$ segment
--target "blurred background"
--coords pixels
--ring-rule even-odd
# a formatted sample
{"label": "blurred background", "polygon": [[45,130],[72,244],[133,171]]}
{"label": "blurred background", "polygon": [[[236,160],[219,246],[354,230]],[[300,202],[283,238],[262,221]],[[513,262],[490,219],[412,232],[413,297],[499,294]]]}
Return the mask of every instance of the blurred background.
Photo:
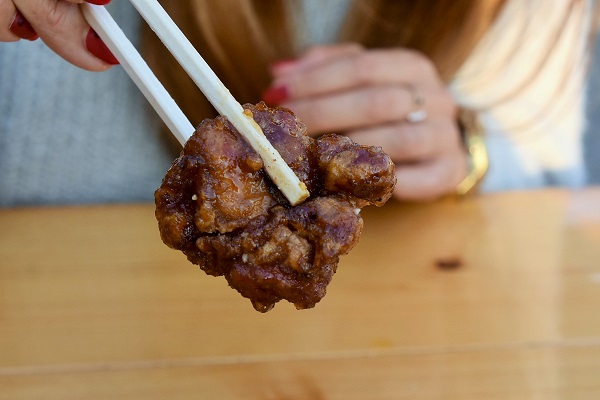
{"label": "blurred background", "polygon": [[589,180],[590,184],[600,184],[600,42],[600,36],[595,46],[588,87],[588,101],[587,105],[588,123],[585,136],[585,145],[584,147],[586,162],[588,166]]}

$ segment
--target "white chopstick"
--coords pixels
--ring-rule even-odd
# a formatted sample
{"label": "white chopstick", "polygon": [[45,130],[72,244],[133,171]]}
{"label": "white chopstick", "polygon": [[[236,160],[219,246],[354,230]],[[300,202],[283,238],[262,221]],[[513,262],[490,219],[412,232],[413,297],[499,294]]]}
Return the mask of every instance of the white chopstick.
{"label": "white chopstick", "polygon": [[118,60],[124,69],[141,91],[179,142],[184,145],[195,131],[194,127],[153,73],[147,64],[114,20],[105,7],[82,3],[81,8],[87,21],[103,40]]}
{"label": "white chopstick", "polygon": [[[156,0],[130,0],[131,2],[219,113],[227,118],[240,133],[251,147],[261,156],[266,171],[280,190],[292,205],[299,204],[310,196],[306,186],[298,178],[267,139],[261,129],[251,117],[245,114],[243,108],[231,94]],[[169,128],[183,145],[195,130],[189,121],[181,111],[131,43],[104,7],[83,3],[81,6],[86,19],[102,39],[146,97]]]}

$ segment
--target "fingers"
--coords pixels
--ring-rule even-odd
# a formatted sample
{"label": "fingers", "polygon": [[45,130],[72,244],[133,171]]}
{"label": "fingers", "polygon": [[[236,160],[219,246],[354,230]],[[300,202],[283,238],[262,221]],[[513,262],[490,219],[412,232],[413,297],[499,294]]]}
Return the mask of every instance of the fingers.
{"label": "fingers", "polygon": [[[31,41],[35,40],[39,37],[29,22],[25,17],[15,6],[12,0],[0,0],[0,21],[7,22],[0,25],[8,28],[8,30],[0,29],[0,41],[7,42],[17,41],[21,39],[31,40]],[[64,0],[73,3],[81,3],[85,0]],[[111,1],[109,0],[106,3]]]}
{"label": "fingers", "polygon": [[460,137],[456,126],[444,119],[436,119],[424,123],[414,124],[403,122],[381,125],[365,129],[348,132],[347,136],[357,143],[370,146],[379,146],[397,163],[413,163],[430,159],[461,148]]}
{"label": "fingers", "polygon": [[289,108],[303,120],[309,129],[309,134],[332,132],[340,133],[344,131],[353,130],[369,126],[397,122],[404,122],[408,114],[417,107],[422,108],[430,115],[448,116],[448,119],[452,119],[455,113],[455,106],[453,100],[445,90],[433,92],[423,93],[424,105],[416,105],[414,95],[405,85],[393,84],[385,86],[369,86],[352,90],[331,93],[326,95],[301,99],[295,99],[283,102],[282,105]]}
{"label": "fingers", "polygon": [[369,125],[391,122],[401,118],[411,106],[411,97],[402,87],[386,87],[384,88],[367,88],[333,94],[326,96],[287,102],[282,105],[291,109],[307,125],[310,134],[333,132],[341,133],[343,131],[365,127]]}
{"label": "fingers", "polygon": [[428,59],[417,52],[405,49],[364,51],[358,47],[329,50],[326,56],[317,57],[323,48],[316,49],[315,54],[299,60],[299,66],[294,69],[288,68],[286,73],[275,76],[271,87],[286,87],[290,99],[300,99],[360,87],[387,84],[393,84],[410,83],[425,90],[442,86],[441,82],[433,65]]}
{"label": "fingers", "polygon": [[396,165],[397,184],[394,193],[394,197],[400,200],[417,201],[432,201],[454,190],[467,173],[467,155],[461,140],[458,127],[452,118],[431,117],[421,123],[400,122],[373,126],[363,129],[352,131],[346,133],[353,141],[366,145],[381,147],[392,159]]}
{"label": "fingers", "polygon": [[358,54],[364,50],[359,44],[347,44],[323,46],[317,46],[310,49],[297,59],[293,60],[282,60],[272,65],[271,70],[274,80],[269,88],[263,93],[262,98],[269,106],[281,105],[285,101],[290,99],[290,87],[293,85],[285,82],[289,80],[296,82],[296,86],[300,85],[296,75],[302,71],[311,70],[319,67],[337,59],[347,57],[353,54]]}
{"label": "fingers", "polygon": [[453,191],[467,174],[467,169],[466,154],[463,153],[460,157],[446,156],[434,159],[430,161],[416,164],[404,164],[396,165],[395,173],[397,178],[397,183],[394,190],[394,197],[399,200],[414,201],[433,201]]}
{"label": "fingers", "polygon": [[[407,49],[379,50],[365,50],[358,46],[347,45],[343,46],[321,46],[310,51],[289,66],[284,64],[275,78],[270,89],[265,92],[263,98],[270,105],[282,105],[293,110],[309,126],[309,133],[314,134],[331,131],[339,132],[377,124],[404,121],[409,113],[422,108],[429,115],[444,115],[454,119],[455,109],[455,102],[438,76],[431,62],[419,53]],[[417,98],[424,98],[424,103],[420,105]]]}
{"label": "fingers", "polygon": [[317,46],[313,47],[308,50],[298,58],[293,60],[282,60],[276,63],[271,66],[271,72],[275,78],[282,77],[289,74],[316,66],[338,58],[360,53],[364,49],[356,43],[347,43],[345,44]]}
{"label": "fingers", "polygon": [[[105,70],[118,62],[86,22],[80,10],[79,5],[84,0],[0,0],[2,7],[0,11],[0,16],[12,15],[13,21],[6,26],[14,26],[8,32],[0,32],[0,41],[14,41],[20,38],[31,38],[26,36],[29,30],[40,37],[46,45],[66,60],[79,67],[93,71],[100,71]],[[95,4],[107,4],[111,0],[89,0],[88,2]]]}
{"label": "fingers", "polygon": [[0,41],[5,42],[12,42],[20,40],[21,38],[18,34],[13,31],[18,28],[20,23],[23,24],[23,21],[19,21],[17,17],[17,12],[16,8],[12,2],[7,0],[0,0],[0,21],[1,25],[0,34]]}

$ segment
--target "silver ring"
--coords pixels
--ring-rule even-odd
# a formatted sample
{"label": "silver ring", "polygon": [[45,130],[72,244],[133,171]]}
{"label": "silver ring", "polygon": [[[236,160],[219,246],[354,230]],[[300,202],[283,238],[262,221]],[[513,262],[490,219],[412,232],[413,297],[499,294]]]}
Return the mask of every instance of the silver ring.
{"label": "silver ring", "polygon": [[404,86],[408,91],[411,94],[414,110],[408,113],[405,117],[406,121],[410,123],[417,123],[422,122],[427,119],[428,114],[424,107],[425,100],[422,94],[411,84],[405,84]]}

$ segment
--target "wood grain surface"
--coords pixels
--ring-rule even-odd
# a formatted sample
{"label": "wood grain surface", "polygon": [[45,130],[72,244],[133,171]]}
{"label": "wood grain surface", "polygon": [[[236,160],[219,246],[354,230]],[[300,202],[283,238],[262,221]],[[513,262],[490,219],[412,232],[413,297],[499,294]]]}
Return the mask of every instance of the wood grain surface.
{"label": "wood grain surface", "polygon": [[420,205],[390,203],[382,208],[364,209],[365,228],[359,245],[343,259],[325,298],[314,309],[298,311],[282,301],[270,313],[259,314],[221,278],[209,277],[159,240],[153,205],[125,205],[0,209],[0,399],[545,399],[600,399],[600,188],[591,188],[579,191],[550,190],[499,194]]}

